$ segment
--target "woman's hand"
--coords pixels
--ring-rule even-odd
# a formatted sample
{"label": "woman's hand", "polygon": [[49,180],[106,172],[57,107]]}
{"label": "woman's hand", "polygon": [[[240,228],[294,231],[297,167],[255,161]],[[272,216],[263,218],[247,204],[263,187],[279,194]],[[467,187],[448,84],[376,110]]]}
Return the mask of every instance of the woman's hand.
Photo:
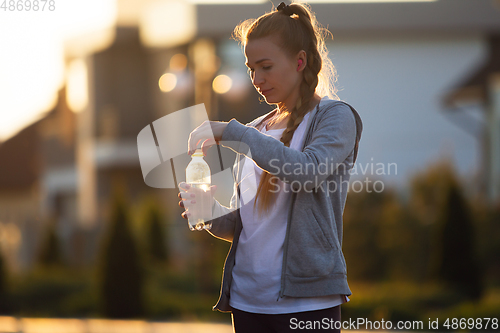
{"label": "woman's hand", "polygon": [[[181,215],[184,219],[188,219],[190,214],[189,209],[192,205],[193,207],[196,203],[196,199],[195,190],[192,190],[190,184],[184,182],[180,182],[178,186],[181,191],[178,195],[178,198],[182,200],[179,202],[179,206],[186,209]],[[211,198],[210,202],[210,206],[213,206],[214,194],[217,188],[215,184],[210,187],[210,194]]]}
{"label": "woman's hand", "polygon": [[197,147],[202,141],[201,147],[204,154],[206,150],[211,146],[219,143],[217,142],[221,140],[222,134],[228,123],[229,122],[209,121],[205,121],[191,132],[188,141],[188,153],[189,155],[193,154]]}
{"label": "woman's hand", "polygon": [[190,185],[182,181],[179,185],[179,189],[182,191],[178,193],[178,198],[182,200],[178,203],[181,208],[185,208],[185,210],[181,215],[184,219],[188,219],[188,218],[190,214],[188,211],[189,207],[193,202],[194,201],[195,203],[195,194],[187,191],[190,189]]}

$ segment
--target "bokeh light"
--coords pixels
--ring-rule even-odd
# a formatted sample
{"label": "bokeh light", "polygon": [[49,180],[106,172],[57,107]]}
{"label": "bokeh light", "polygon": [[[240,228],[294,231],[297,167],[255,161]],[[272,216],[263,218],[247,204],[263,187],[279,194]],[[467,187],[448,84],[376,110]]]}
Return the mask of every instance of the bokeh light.
{"label": "bokeh light", "polygon": [[228,92],[231,89],[232,85],[232,80],[229,76],[222,74],[218,75],[213,81],[213,85],[212,83],[213,89],[214,91],[219,94],[224,94]]}
{"label": "bokeh light", "polygon": [[177,77],[175,74],[171,73],[165,73],[160,77],[159,82],[159,86],[161,91],[165,92],[169,92],[173,90],[176,87],[177,83]]}
{"label": "bokeh light", "polygon": [[169,65],[171,70],[176,71],[182,71],[186,69],[188,61],[186,55],[182,54],[183,53],[178,53],[171,57]]}
{"label": "bokeh light", "polygon": [[68,103],[71,109],[75,112],[80,112],[84,110],[88,103],[88,76],[87,67],[85,63],[82,59],[74,59],[69,65],[67,71],[67,97]]}

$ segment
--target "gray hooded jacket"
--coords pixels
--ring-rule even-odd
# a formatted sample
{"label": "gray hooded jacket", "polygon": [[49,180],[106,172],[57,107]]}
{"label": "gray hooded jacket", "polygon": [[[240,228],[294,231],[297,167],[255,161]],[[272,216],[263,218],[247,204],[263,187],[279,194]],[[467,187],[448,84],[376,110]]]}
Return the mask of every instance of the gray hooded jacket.
{"label": "gray hooded jacket", "polygon": [[220,297],[213,309],[225,312],[232,311],[229,302],[231,281],[239,235],[243,227],[239,212],[240,202],[240,193],[239,188],[242,159],[246,156],[251,157],[257,165],[290,185],[292,192],[290,209],[288,213],[286,237],[284,241],[283,260],[279,297],[287,296],[296,297],[311,297],[338,294],[350,296],[351,294],[347,281],[345,260],[341,249],[343,224],[342,219],[348,188],[351,170],[356,160],[358,145],[362,130],[362,123],[357,111],[345,102],[334,100],[327,100],[313,110],[309,117],[301,152],[287,147],[283,143],[268,135],[261,133],[256,127],[275,114],[276,109],[245,125],[232,118],[222,134],[220,144],[238,153],[233,168],[234,190],[229,209],[215,200],[213,208],[213,225],[210,233],[216,237],[232,242],[229,252],[225,261]]}

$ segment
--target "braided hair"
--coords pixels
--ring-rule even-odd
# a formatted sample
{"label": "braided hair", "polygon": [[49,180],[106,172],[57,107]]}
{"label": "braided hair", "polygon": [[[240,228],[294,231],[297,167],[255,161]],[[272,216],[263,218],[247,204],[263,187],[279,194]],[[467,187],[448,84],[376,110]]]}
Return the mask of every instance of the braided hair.
{"label": "braided hair", "polygon": [[[324,40],[331,33],[317,22],[315,15],[306,3],[293,3],[287,6],[282,2],[277,9],[263,15],[256,19],[249,19],[237,25],[233,32],[233,38],[244,46],[248,41],[270,36],[277,37],[273,39],[284,52],[291,57],[295,56],[300,50],[305,50],[307,58],[306,65],[303,71],[303,80],[300,86],[300,94],[295,105],[292,110],[281,109],[277,119],[281,119],[289,116],[286,127],[280,139],[285,146],[289,147],[294,133],[309,110],[313,108],[315,92],[322,96],[327,96],[332,99],[338,99],[334,83],[336,79],[336,71],[328,55]],[[254,210],[258,202],[259,213],[268,212],[277,198],[275,189],[279,178],[264,170],[259,183],[254,203]]]}

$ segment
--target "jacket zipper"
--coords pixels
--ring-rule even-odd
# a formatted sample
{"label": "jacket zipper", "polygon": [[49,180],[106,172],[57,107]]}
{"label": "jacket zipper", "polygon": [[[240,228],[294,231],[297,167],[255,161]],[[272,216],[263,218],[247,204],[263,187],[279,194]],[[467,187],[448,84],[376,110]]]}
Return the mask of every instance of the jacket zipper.
{"label": "jacket zipper", "polygon": [[283,260],[282,265],[281,282],[280,291],[278,296],[277,301],[284,296],[284,291],[285,275],[287,256],[288,244],[290,231],[292,210],[293,210],[293,205],[296,197],[296,193],[294,191],[292,194],[292,198],[288,216],[287,223],[287,227],[285,239],[285,244],[283,252]]}
{"label": "jacket zipper", "polygon": [[[278,296],[277,301],[284,296],[284,291],[285,275],[287,256],[289,237],[290,230],[291,224],[291,218],[293,207],[296,197],[296,192],[292,192],[292,199],[288,214],[286,234],[284,244],[283,257],[282,266],[281,279],[281,283],[280,290]],[[310,126],[306,135],[302,149],[303,152],[305,146],[310,136],[312,126],[315,119],[318,113],[319,109],[319,103],[318,103],[316,112],[313,119],[311,121]]]}

